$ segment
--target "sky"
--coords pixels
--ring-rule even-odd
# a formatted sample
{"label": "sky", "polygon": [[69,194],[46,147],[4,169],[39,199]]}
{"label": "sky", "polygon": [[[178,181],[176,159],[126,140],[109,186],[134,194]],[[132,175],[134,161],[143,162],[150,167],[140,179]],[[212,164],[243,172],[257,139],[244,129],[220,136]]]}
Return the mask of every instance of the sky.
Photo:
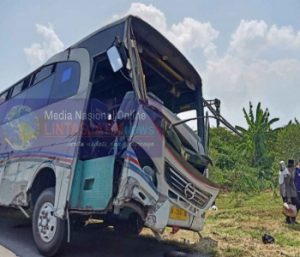
{"label": "sky", "polygon": [[220,98],[221,102],[221,113],[232,124],[245,126],[242,108],[248,109],[250,100],[254,105],[261,101],[263,108],[268,108],[272,117],[280,117],[277,126],[282,126],[294,118],[300,119],[300,1],[296,0],[247,0],[191,0],[137,1],[115,0],[61,0],[0,0],[0,92],[44,63],[48,58],[103,26],[130,13],[139,16],[149,22],[181,50],[202,76],[204,97],[208,99]]}

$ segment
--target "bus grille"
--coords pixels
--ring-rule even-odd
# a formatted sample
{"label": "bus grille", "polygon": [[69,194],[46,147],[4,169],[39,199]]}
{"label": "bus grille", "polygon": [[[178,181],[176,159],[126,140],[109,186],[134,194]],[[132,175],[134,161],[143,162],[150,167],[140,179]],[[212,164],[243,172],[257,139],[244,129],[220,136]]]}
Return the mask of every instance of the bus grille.
{"label": "bus grille", "polygon": [[178,172],[173,169],[170,165],[166,163],[166,169],[165,174],[168,185],[186,201],[190,203],[194,206],[198,208],[204,208],[208,203],[212,196],[212,195],[202,190],[191,183],[184,177]]}

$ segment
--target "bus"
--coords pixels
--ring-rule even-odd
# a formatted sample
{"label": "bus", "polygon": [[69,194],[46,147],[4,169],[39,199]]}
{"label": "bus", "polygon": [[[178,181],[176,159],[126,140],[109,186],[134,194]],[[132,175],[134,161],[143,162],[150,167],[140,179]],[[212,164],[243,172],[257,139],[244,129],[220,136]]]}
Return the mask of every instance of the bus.
{"label": "bus", "polygon": [[[49,59],[45,64],[0,94],[0,204],[2,209],[13,209],[32,219],[32,230],[35,243],[42,256],[56,256],[70,240],[73,224],[94,217],[113,227],[116,232],[126,235],[138,235],[144,227],[149,227],[157,236],[169,227],[198,231],[202,230],[206,211],[213,203],[219,192],[219,187],[205,176],[205,171],[211,162],[206,150],[207,133],[205,125],[201,77],[184,56],[162,35],[146,22],[136,16],[128,16],[97,31]],[[178,113],[195,110],[197,117],[197,132],[193,131],[184,120],[179,119]]]}

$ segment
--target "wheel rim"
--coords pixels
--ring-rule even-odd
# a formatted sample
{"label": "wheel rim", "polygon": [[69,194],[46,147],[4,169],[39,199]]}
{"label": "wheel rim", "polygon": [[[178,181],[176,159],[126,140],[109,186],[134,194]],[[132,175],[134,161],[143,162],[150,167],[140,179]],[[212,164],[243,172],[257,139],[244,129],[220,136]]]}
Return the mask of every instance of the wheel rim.
{"label": "wheel rim", "polygon": [[47,202],[42,205],[42,206],[39,213],[38,220],[38,229],[40,236],[43,241],[48,243],[49,242],[54,238],[57,228],[57,219],[54,215],[54,207],[52,203],[48,202]]}

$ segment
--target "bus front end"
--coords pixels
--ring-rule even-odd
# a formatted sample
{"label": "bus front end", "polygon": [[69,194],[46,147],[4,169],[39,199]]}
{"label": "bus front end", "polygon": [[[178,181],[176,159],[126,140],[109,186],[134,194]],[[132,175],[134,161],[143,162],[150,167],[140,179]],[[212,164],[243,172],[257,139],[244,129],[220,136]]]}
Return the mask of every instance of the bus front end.
{"label": "bus front end", "polygon": [[[206,130],[204,123],[204,107],[202,93],[202,82],[198,73],[182,54],[165,38],[150,25],[137,18],[132,18],[131,23],[133,36],[127,45],[131,59],[137,71],[138,78],[135,82],[135,89],[138,93],[139,99],[135,113],[135,119],[128,142],[131,155],[129,160],[125,160],[118,194],[114,203],[116,207],[129,202],[138,203],[135,209],[140,209],[146,226],[157,232],[162,232],[167,226],[197,231],[202,229],[204,222],[205,211],[211,207],[219,191],[219,187],[208,179],[205,174],[211,161],[207,154],[207,147],[204,143],[207,141]],[[188,119],[192,115],[196,117],[197,131],[193,131],[186,123],[178,118],[183,112]]]}
{"label": "bus front end", "polygon": [[219,187],[206,177],[205,173],[211,161],[205,152],[200,137],[189,127],[184,123],[173,113],[156,100],[149,100],[150,106],[162,115],[163,155],[162,161],[163,171],[158,175],[161,182],[160,187],[160,191],[167,196],[170,202],[170,208],[168,220],[168,226],[196,231],[202,230],[204,223],[205,211],[212,206],[219,191]]}

